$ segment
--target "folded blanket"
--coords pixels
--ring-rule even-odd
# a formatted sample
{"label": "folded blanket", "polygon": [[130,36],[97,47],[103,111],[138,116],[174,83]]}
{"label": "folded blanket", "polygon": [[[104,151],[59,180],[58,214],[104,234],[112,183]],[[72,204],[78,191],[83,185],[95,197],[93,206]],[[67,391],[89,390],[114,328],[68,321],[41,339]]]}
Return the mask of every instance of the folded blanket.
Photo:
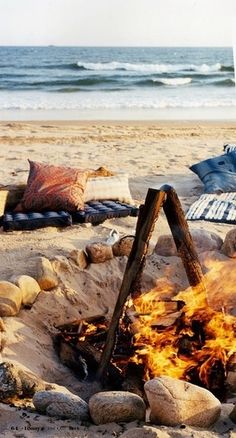
{"label": "folded blanket", "polygon": [[205,194],[201,195],[199,199],[192,204],[188,211],[186,215],[186,220],[203,220],[215,222],[232,224],[236,224],[236,192],[232,193],[223,193],[219,195],[215,194]]}

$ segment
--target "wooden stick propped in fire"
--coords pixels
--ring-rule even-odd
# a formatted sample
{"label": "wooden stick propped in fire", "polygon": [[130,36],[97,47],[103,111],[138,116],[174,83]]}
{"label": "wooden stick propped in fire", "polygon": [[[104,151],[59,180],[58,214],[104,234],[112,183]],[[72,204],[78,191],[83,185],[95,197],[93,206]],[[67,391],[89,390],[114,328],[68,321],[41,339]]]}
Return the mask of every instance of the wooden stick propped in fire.
{"label": "wooden stick propped in fire", "polygon": [[180,201],[174,188],[168,185],[163,185],[160,190],[165,192],[167,196],[163,206],[164,211],[171,231],[173,236],[178,253],[182,260],[190,286],[194,288],[198,287],[200,292],[205,292],[206,297],[206,289],[204,281],[204,278],[198,256],[194,246],[193,240],[191,236],[187,222],[184,215]]}
{"label": "wooden stick propped in fire", "polygon": [[148,248],[149,241],[153,232],[154,226],[163,203],[165,199],[165,192],[161,191],[162,190],[149,189],[145,200],[145,204],[140,208],[139,216],[137,221],[135,238],[133,244],[127,263],[121,287],[109,328],[106,341],[97,374],[97,379],[105,381],[107,369],[114,349],[119,321],[122,315],[124,306],[129,295],[135,296],[136,292],[139,287],[139,281],[144,265]]}

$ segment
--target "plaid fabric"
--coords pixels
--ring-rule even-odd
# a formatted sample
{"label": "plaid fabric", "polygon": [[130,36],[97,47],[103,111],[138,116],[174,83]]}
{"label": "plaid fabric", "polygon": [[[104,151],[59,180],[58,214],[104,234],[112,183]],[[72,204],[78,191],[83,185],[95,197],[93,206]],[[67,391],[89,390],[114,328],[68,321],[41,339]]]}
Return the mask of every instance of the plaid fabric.
{"label": "plaid fabric", "polygon": [[225,223],[232,224],[236,224],[236,192],[232,193],[223,193],[219,195],[215,194],[205,194],[201,195],[199,199],[192,204],[188,211],[186,215],[186,220],[203,220],[215,222]]}
{"label": "plaid fabric", "polygon": [[66,212],[62,211],[56,212],[50,211],[41,213],[37,212],[22,213],[8,212],[3,216],[2,225],[4,231],[23,230],[31,230],[45,227],[50,226],[60,227],[64,226],[68,226],[72,224],[72,219],[70,214]]}

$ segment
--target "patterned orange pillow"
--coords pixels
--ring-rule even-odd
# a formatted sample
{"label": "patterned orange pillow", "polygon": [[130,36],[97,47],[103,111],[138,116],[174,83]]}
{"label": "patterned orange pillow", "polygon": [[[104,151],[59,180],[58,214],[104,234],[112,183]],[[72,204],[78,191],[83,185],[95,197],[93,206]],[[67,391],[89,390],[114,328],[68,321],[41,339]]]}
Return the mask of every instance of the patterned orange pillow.
{"label": "patterned orange pillow", "polygon": [[79,169],[57,166],[35,162],[29,160],[30,168],[27,186],[20,204],[15,210],[36,211],[50,210],[55,211],[65,210],[70,212],[75,211],[84,207],[83,195],[88,175],[88,172]]}

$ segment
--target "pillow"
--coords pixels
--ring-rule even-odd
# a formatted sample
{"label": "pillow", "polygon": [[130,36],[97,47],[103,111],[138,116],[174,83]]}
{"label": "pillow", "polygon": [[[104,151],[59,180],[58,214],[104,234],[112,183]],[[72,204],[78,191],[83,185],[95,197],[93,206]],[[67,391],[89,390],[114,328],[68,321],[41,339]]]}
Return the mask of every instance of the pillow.
{"label": "pillow", "polygon": [[128,175],[126,174],[119,175],[110,177],[100,177],[88,179],[84,195],[84,201],[86,202],[90,201],[103,200],[116,200],[127,203],[132,204],[133,201],[131,195],[129,187]]}
{"label": "pillow", "polygon": [[204,193],[213,193],[236,192],[236,156],[235,152],[231,152],[226,154],[213,158],[202,161],[190,167],[191,170],[198,175],[204,185]]}
{"label": "pillow", "polygon": [[27,186],[20,204],[17,207],[15,211],[42,211],[49,210],[56,211],[65,210],[71,212],[84,207],[84,198],[83,200],[84,190],[88,175],[87,171],[66,167],[57,166],[34,162],[29,160],[30,168]]}

